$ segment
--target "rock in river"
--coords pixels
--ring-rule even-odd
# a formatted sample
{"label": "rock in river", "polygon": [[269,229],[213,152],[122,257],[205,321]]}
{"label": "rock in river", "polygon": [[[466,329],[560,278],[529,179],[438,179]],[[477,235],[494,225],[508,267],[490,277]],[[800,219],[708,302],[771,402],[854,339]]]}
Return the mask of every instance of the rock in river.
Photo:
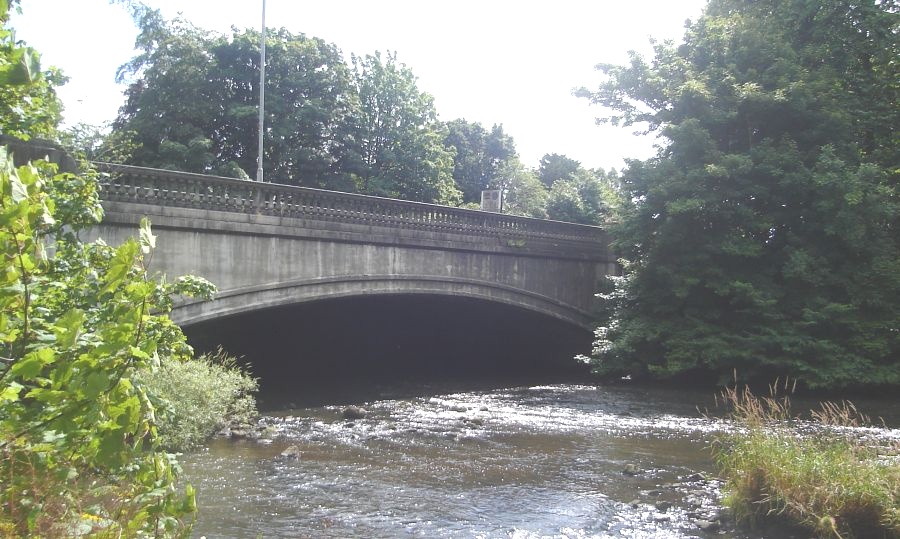
{"label": "rock in river", "polygon": [[359,406],[348,406],[342,411],[342,415],[344,419],[349,420],[356,420],[365,418],[367,415],[367,411]]}

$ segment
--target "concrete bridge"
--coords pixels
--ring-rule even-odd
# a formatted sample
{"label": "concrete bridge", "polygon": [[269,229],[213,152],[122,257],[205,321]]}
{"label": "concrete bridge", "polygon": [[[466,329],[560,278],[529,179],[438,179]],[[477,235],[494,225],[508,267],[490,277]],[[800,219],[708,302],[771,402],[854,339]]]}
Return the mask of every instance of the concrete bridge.
{"label": "concrete bridge", "polygon": [[174,277],[188,273],[203,276],[216,284],[220,293],[210,302],[186,301],[178,304],[171,317],[182,326],[257,310],[323,299],[378,294],[426,294],[461,296],[502,303],[548,315],[590,330],[591,312],[599,279],[618,270],[605,231],[601,228],[396,200],[195,174],[100,163],[94,165],[103,173],[101,195],[106,214],[101,226],[93,232],[112,245],[136,234],[140,218],[147,215],[158,238],[149,268]]}

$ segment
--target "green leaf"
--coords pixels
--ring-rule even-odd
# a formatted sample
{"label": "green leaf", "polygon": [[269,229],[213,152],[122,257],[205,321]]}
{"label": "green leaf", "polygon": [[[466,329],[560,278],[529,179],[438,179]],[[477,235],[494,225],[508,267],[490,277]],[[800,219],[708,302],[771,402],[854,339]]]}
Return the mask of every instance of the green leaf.
{"label": "green leaf", "polygon": [[125,431],[121,428],[116,428],[107,430],[103,433],[99,444],[97,458],[99,462],[105,463],[111,467],[116,468],[124,463],[126,456]]}
{"label": "green leaf", "polygon": [[124,283],[128,274],[134,266],[137,253],[139,248],[137,243],[133,240],[128,240],[116,249],[113,257],[110,261],[107,271],[102,280],[104,284],[101,293],[105,294],[113,291]]}
{"label": "green leaf", "polygon": [[13,203],[17,204],[28,199],[28,194],[27,187],[22,182],[17,173],[11,174],[9,179],[11,186],[11,196]]}
{"label": "green leaf", "polygon": [[152,234],[150,219],[143,217],[140,223],[140,240],[141,250],[143,254],[149,254],[152,249],[155,248],[156,236]]}
{"label": "green leaf", "polygon": [[58,346],[65,348],[69,348],[73,346],[81,333],[86,314],[81,309],[71,309],[64,314],[57,322],[54,331],[57,338]]}
{"label": "green leaf", "polygon": [[96,371],[89,374],[86,380],[84,388],[85,397],[89,399],[93,399],[108,390],[111,382],[110,374],[105,371]]}
{"label": "green leaf", "polygon": [[52,362],[55,356],[54,350],[50,348],[43,348],[27,354],[13,365],[11,369],[11,374],[25,381],[32,380],[40,374],[44,366]]}
{"label": "green leaf", "polygon": [[0,392],[0,404],[9,402],[13,402],[18,401],[21,391],[25,387],[20,384],[16,382],[12,382]]}

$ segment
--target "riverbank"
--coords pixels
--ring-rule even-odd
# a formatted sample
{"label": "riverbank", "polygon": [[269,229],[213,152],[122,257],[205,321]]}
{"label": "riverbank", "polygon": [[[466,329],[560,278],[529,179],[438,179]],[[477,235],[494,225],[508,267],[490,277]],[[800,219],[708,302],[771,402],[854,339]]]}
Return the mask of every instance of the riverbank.
{"label": "riverbank", "polygon": [[731,408],[738,430],[717,437],[714,451],[719,470],[726,481],[724,503],[733,510],[738,522],[754,528],[773,520],[801,527],[821,537],[900,537],[900,439],[879,437],[867,418],[850,403],[832,404],[826,403],[811,412],[812,422],[797,421],[793,413],[789,399],[774,392],[769,397],[759,398],[747,389],[729,389],[722,393],[723,399]]}

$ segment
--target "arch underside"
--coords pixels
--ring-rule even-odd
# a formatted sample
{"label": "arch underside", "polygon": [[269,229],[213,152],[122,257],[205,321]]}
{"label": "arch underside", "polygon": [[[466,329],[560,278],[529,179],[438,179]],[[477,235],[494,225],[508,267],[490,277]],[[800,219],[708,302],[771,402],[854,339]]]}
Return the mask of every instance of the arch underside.
{"label": "arch underside", "polygon": [[513,306],[556,318],[588,330],[593,330],[592,319],[589,313],[567,305],[548,297],[501,284],[468,279],[426,276],[390,275],[386,276],[349,276],[307,279],[220,291],[212,301],[190,301],[177,305],[170,316],[175,322],[185,326],[216,319],[260,310],[321,300],[384,294],[424,294],[474,298]]}

